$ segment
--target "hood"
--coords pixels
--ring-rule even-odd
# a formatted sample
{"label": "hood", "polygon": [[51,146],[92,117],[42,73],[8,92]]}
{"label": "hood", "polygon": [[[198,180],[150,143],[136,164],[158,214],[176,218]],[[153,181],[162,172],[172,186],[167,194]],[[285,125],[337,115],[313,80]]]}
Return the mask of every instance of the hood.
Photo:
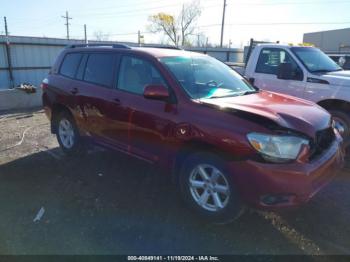
{"label": "hood", "polygon": [[335,85],[348,86],[350,87],[350,70],[341,70],[343,71],[328,72],[330,73],[323,74],[321,75],[322,79],[326,80],[331,84]]}
{"label": "hood", "polygon": [[[331,118],[329,113],[317,105],[311,102],[289,96],[265,91],[260,91],[260,92],[243,96],[205,99],[201,99],[199,102],[210,105],[214,105],[223,110],[231,109],[237,112],[242,112],[252,114],[261,119],[261,117],[268,119],[267,123],[272,121],[282,127],[294,130],[306,134],[310,137],[314,138],[317,131],[328,128],[331,123]],[[254,117],[250,117],[250,120],[254,121]]]}

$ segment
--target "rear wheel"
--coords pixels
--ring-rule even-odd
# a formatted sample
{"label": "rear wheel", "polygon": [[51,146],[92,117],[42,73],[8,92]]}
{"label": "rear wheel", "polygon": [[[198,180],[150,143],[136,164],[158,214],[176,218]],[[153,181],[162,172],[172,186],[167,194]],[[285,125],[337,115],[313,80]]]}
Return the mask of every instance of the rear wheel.
{"label": "rear wheel", "polygon": [[62,149],[66,154],[70,154],[81,153],[83,150],[83,144],[74,120],[72,116],[69,113],[65,112],[60,112],[56,119],[56,128],[57,126],[56,135],[59,144]]}
{"label": "rear wheel", "polygon": [[193,154],[186,159],[180,173],[180,184],[182,197],[193,210],[202,217],[212,222],[221,224],[230,222],[238,218],[242,213],[243,207],[238,194],[231,177],[228,172],[224,161],[211,153],[201,152]]}

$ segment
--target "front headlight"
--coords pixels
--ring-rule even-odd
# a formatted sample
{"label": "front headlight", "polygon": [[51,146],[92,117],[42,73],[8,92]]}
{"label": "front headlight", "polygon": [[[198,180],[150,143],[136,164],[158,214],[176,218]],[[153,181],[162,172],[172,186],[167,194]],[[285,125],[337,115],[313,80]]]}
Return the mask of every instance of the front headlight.
{"label": "front headlight", "polygon": [[258,133],[249,133],[247,136],[248,140],[254,149],[258,151],[266,160],[274,162],[286,162],[297,159],[303,145],[309,145],[309,140],[300,137],[289,135],[270,135]]}

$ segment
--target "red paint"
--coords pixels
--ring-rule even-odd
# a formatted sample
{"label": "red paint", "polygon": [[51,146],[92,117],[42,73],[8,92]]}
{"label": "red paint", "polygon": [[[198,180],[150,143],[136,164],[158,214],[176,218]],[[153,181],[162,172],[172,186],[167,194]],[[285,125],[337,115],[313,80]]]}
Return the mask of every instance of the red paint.
{"label": "red paint", "polygon": [[144,90],[144,94],[143,94],[145,98],[159,100],[164,100],[169,98],[169,93],[166,87],[162,85],[147,85]]}
{"label": "red paint", "polygon": [[[246,135],[251,132],[274,134],[279,131],[270,128],[268,124],[273,123],[282,130],[290,130],[303,134],[312,140],[316,140],[316,132],[329,127],[331,123],[330,115],[324,110],[311,102],[283,95],[263,91],[245,96],[205,100],[201,101],[191,100],[166,68],[158,61],[159,57],[184,55],[184,51],[148,48],[117,49],[109,48],[76,48],[66,50],[59,56],[48,77],[48,88],[44,89],[43,102],[47,115],[51,118],[52,109],[59,105],[67,108],[73,114],[82,135],[89,133],[93,141],[101,145],[124,152],[167,169],[169,174],[174,171],[177,157],[183,148],[193,145],[199,145],[203,148],[209,148],[226,156],[230,172],[244,200],[255,207],[268,208],[260,201],[262,196],[272,194],[291,194],[290,201],[282,206],[295,206],[307,201],[330,181],[343,162],[343,154],[340,148],[341,138],[337,135],[332,146],[315,159],[309,160],[308,150],[304,148],[299,157],[294,163],[282,164],[264,163],[257,159],[257,153],[249,144]],[[65,53],[72,50],[86,52],[107,52],[113,54],[131,54],[148,60],[158,69],[171,89],[171,94],[159,86],[147,86],[144,96],[158,98],[158,100],[148,99],[143,96],[116,89],[114,85],[109,88],[66,78],[58,74],[58,67]],[[79,91],[74,95],[70,92],[73,87]]]}

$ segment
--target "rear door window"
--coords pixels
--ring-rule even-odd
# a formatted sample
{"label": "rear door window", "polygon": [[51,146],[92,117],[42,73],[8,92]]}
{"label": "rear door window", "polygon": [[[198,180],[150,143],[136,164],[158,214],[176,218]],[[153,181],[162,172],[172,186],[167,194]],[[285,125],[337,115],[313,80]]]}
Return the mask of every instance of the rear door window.
{"label": "rear door window", "polygon": [[114,65],[115,54],[105,53],[98,53],[96,54],[90,54],[85,68],[84,79],[84,81],[90,82],[99,85],[107,87],[111,87],[112,81],[113,81]]}
{"label": "rear door window", "polygon": [[87,60],[88,60],[88,54],[84,54],[81,60],[79,67],[77,71],[76,76],[75,78],[79,80],[83,80],[84,73]]}
{"label": "rear door window", "polygon": [[163,78],[158,70],[149,62],[143,59],[138,58],[134,57],[124,56],[123,55],[120,67],[117,88],[123,90],[133,93],[137,94],[142,95],[144,91],[144,86],[152,84],[159,84],[167,86]]}
{"label": "rear door window", "polygon": [[67,54],[64,59],[60,69],[60,74],[71,78],[74,78],[78,67],[80,63],[82,55],[81,53],[70,53],[72,54]]}

